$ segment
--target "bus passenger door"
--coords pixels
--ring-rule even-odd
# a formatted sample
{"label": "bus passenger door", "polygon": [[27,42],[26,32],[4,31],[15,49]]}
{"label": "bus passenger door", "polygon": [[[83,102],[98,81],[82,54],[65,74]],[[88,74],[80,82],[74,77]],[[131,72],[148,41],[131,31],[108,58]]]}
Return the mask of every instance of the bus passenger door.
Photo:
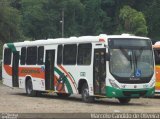
{"label": "bus passenger door", "polygon": [[104,48],[102,49],[95,49],[94,52],[94,62],[93,75],[94,91],[95,96],[96,94],[99,95],[105,95],[105,91],[106,87],[105,89],[106,85],[105,83],[106,73],[106,63],[105,59],[106,49]]}
{"label": "bus passenger door", "polygon": [[13,56],[12,65],[12,86],[15,87],[19,87],[19,78],[18,74],[19,60],[19,53],[20,52],[17,51],[13,52]]}
{"label": "bus passenger door", "polygon": [[54,80],[53,82],[54,78],[54,68],[55,54],[55,50],[46,50],[45,65],[45,84],[46,90],[53,90],[54,88]]}

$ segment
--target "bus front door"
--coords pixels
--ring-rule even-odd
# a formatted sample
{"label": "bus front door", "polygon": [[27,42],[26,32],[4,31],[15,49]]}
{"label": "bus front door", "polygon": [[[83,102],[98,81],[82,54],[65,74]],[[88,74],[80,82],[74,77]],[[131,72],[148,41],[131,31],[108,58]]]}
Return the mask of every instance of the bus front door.
{"label": "bus front door", "polygon": [[53,90],[54,88],[54,80],[53,82],[54,78],[54,68],[55,54],[55,50],[48,50],[46,51],[45,64],[45,84],[46,90]]}
{"label": "bus front door", "polygon": [[106,71],[106,63],[105,59],[106,49],[104,48],[102,49],[95,49],[94,52],[94,60],[93,77],[94,81],[93,79],[94,87],[94,94],[97,95],[105,95],[105,90],[106,84],[105,86]]}
{"label": "bus front door", "polygon": [[19,78],[18,74],[19,60],[19,53],[20,52],[17,51],[13,52],[13,56],[12,65],[12,86],[15,87],[19,87]]}

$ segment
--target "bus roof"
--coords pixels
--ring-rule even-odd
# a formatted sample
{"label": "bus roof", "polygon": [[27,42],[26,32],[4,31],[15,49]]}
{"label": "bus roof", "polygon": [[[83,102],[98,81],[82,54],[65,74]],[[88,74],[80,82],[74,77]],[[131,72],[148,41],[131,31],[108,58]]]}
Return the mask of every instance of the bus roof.
{"label": "bus roof", "polygon": [[[16,46],[25,46],[40,45],[55,44],[63,44],[78,43],[96,42],[104,42],[109,38],[129,38],[144,39],[150,39],[146,37],[141,37],[128,34],[115,35],[111,35],[101,34],[98,36],[84,36],[76,37],[62,38],[48,39],[44,39],[32,41],[16,42],[13,44]],[[4,44],[4,48],[6,45],[7,44]],[[101,39],[103,40],[100,40]]]}

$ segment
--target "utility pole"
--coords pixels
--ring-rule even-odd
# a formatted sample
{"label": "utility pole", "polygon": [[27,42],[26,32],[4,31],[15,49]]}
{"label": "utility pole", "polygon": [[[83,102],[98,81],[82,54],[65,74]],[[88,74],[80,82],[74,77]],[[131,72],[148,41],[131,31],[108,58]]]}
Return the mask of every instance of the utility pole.
{"label": "utility pole", "polygon": [[62,39],[64,36],[64,9],[62,9],[62,20],[60,21],[62,25]]}

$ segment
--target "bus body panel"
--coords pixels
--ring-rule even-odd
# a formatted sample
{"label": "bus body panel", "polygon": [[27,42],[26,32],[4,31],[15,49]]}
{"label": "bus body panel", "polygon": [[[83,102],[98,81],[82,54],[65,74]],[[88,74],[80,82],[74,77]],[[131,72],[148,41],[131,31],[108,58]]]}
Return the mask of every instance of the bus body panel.
{"label": "bus body panel", "polygon": [[159,41],[157,41],[153,46],[154,51],[155,63],[155,72],[156,76],[155,89],[155,93],[160,94],[160,56],[159,58],[160,46]]}
{"label": "bus body panel", "polygon": [[157,93],[160,93],[160,66],[158,65],[155,66],[156,72],[156,84],[155,89]]}
{"label": "bus body panel", "polygon": [[6,86],[12,87],[12,76],[7,73],[3,65],[2,66],[2,72],[3,76],[2,74],[3,82],[3,84],[8,85]]}
{"label": "bus body panel", "polygon": [[[21,65],[19,60],[19,66],[18,71],[19,79],[18,77],[19,88],[26,88],[26,81],[27,77],[30,77],[33,85],[33,90],[38,91],[47,91],[51,90],[57,93],[57,92],[62,93],[79,94],[78,85],[79,87],[79,81],[82,79],[86,80],[89,90],[89,95],[92,96],[97,96],[97,94],[95,94],[94,73],[94,52],[99,49],[105,49],[105,53],[109,53],[108,39],[107,35],[98,36],[92,36],[67,38],[55,39],[42,40],[34,41],[27,41],[13,44],[16,49],[19,53],[21,56],[21,48],[24,47],[28,48],[29,47],[36,46],[37,48],[41,46],[44,46],[43,64],[39,65],[38,64],[34,65]],[[135,97],[148,96],[153,95],[154,91],[155,75],[152,76],[150,82],[148,83],[141,83],[135,84],[121,83],[117,81],[111,73],[110,70],[110,66],[109,61],[106,61],[106,69],[105,88],[105,95],[104,95],[100,93],[99,96],[103,96],[111,98],[114,97],[118,98],[119,97]],[[92,43],[91,64],[89,65],[63,65],[65,64],[58,65],[57,62],[58,45],[62,45],[63,46],[67,44],[77,44],[77,48],[79,44],[83,44],[85,43]],[[47,51],[50,51],[53,50],[55,54],[54,63],[53,74],[53,78],[51,84],[53,87],[48,90],[46,87],[47,82],[45,73],[46,74],[45,70],[47,65],[45,64],[46,62]],[[2,68],[3,84],[7,85],[8,86],[13,87],[12,83],[12,74],[9,75],[5,69],[5,65],[3,63]],[[130,36],[116,35],[112,35],[114,36],[110,36],[110,38],[133,38],[146,39],[148,38],[142,37]],[[3,49],[8,48],[8,44],[5,44]],[[129,93],[129,96],[124,95],[124,91],[125,92]],[[10,65],[11,70],[12,68],[12,61]],[[113,80],[114,84],[113,86],[112,82]],[[145,94],[143,96],[143,94],[145,90]],[[11,56],[11,62],[12,60],[12,56]]]}
{"label": "bus body panel", "polygon": [[121,97],[130,97],[135,98],[144,96],[146,97],[153,96],[155,91],[155,73],[152,77],[149,83],[136,84],[132,84],[120,83],[118,81],[114,80],[114,82],[117,86],[118,87],[113,87],[110,82],[109,80],[114,79],[114,78],[109,72],[109,68],[108,66],[107,72],[108,76],[107,74],[106,85],[106,96],[109,98],[118,97],[116,98]]}

